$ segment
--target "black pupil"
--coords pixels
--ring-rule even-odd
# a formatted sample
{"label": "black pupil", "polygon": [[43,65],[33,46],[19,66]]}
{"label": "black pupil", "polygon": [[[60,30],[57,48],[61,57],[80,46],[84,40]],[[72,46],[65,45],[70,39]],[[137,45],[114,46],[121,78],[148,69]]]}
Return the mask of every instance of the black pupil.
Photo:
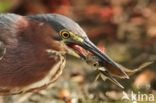
{"label": "black pupil", "polygon": [[69,34],[68,33],[64,33],[63,35],[64,37],[68,37]]}
{"label": "black pupil", "polygon": [[98,65],[97,61],[96,63],[93,64],[94,67],[97,67]]}
{"label": "black pupil", "polygon": [[95,62],[94,66],[96,67],[97,65]]}

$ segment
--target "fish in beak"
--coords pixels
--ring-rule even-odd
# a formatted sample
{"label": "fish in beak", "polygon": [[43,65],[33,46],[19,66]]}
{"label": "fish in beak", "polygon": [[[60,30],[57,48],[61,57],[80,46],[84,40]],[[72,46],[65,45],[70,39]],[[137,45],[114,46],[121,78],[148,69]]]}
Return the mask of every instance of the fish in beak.
{"label": "fish in beak", "polygon": [[136,69],[130,70],[132,69],[128,69],[121,65],[117,63],[107,56],[103,51],[98,48],[88,39],[84,39],[81,43],[77,44],[71,43],[73,44],[68,44],[69,47],[73,49],[74,49],[74,50],[79,56],[80,57],[84,59],[89,65],[96,67],[96,68],[99,73],[97,77],[97,78],[100,77],[104,80],[107,79],[111,81],[118,86],[123,89],[125,88],[113,77],[115,77],[125,79],[129,79],[129,75],[130,76],[141,70],[145,67],[151,64],[153,62],[147,62],[143,64]]}
{"label": "fish in beak", "polygon": [[104,67],[105,67],[108,72],[113,75],[122,75],[126,78],[129,79],[129,77],[124,70],[124,67],[120,65],[114,61],[99,49],[88,39],[87,39],[85,40],[84,41],[84,42],[81,46],[86,50],[90,52],[96,57],[99,64],[99,66]]}

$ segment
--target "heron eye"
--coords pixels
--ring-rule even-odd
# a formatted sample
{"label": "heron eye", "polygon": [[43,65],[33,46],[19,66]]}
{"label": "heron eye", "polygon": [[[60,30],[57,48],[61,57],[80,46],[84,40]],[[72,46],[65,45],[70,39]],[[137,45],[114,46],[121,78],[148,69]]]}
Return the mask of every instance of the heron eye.
{"label": "heron eye", "polygon": [[67,31],[63,31],[60,33],[61,35],[64,39],[68,39],[70,37],[70,33]]}

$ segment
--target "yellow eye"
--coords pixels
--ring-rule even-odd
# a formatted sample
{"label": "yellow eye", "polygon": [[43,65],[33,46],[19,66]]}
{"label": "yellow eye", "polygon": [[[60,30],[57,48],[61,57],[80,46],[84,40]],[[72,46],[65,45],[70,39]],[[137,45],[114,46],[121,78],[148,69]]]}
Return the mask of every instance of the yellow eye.
{"label": "yellow eye", "polygon": [[61,37],[65,38],[63,39],[68,39],[70,37],[70,33],[67,31],[61,31],[60,33]]}

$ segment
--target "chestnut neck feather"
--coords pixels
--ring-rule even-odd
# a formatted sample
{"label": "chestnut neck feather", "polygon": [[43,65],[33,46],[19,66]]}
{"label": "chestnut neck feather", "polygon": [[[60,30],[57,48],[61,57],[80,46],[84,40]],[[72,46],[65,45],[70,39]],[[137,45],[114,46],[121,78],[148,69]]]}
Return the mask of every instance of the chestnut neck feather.
{"label": "chestnut neck feather", "polygon": [[[57,51],[64,51],[64,49],[61,45],[60,42],[53,39],[53,35],[56,35],[56,32],[47,24],[43,22],[39,22],[35,20],[30,20],[23,17],[19,17],[18,21],[16,22],[17,28],[14,28],[16,32],[14,34],[16,35],[14,39],[10,38],[9,36],[9,40],[12,40],[11,45],[10,43],[6,44],[6,53],[3,58],[0,62],[0,88],[6,87],[4,88],[19,87],[29,85],[42,79],[46,76],[46,75],[59,60],[59,58],[50,58],[48,54],[46,52],[47,49],[49,49]],[[24,26],[23,23],[27,23]]]}

